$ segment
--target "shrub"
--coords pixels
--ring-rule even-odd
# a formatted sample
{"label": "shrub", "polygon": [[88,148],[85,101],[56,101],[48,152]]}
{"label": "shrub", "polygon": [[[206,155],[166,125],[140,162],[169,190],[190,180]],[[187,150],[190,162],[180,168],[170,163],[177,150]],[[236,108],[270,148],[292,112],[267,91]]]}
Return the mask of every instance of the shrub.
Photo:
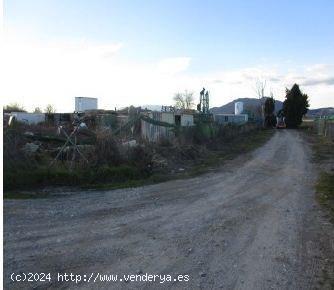
{"label": "shrub", "polygon": [[115,139],[110,131],[105,131],[103,132],[99,132],[96,137],[95,152],[95,164],[98,165],[117,165],[121,163],[121,153],[120,155],[119,147]]}
{"label": "shrub", "polygon": [[151,147],[149,146],[135,146],[135,147],[129,149],[128,159],[130,164],[135,167],[139,170],[146,174],[150,173],[152,167],[153,151]]}

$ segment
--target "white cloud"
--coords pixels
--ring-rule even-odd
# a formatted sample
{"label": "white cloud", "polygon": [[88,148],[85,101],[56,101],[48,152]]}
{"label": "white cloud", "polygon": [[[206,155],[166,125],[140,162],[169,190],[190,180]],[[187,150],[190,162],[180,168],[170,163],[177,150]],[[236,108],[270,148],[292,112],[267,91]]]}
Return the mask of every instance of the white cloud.
{"label": "white cloud", "polygon": [[[129,105],[152,104],[171,104],[174,93],[185,90],[194,91],[196,99],[203,85],[211,91],[211,106],[220,106],[238,97],[255,97],[254,85],[257,78],[264,78],[268,80],[268,89],[272,89],[278,99],[283,100],[286,87],[291,87],[294,82],[300,83],[305,91],[311,98],[311,107],[334,106],[334,86],[320,80],[330,80],[334,75],[333,66],[325,65],[314,65],[292,70],[286,67],[274,66],[260,66],[229,70],[224,70],[200,74],[188,73],[191,60],[189,57],[177,57],[148,62],[126,62],[119,57],[122,53],[123,43],[110,43],[98,44],[80,40],[79,41],[46,43],[37,41],[23,41],[19,39],[7,38],[5,42],[0,43],[0,95],[2,103],[19,102],[31,111],[35,106],[44,107],[49,103],[55,105],[58,111],[74,111],[74,96],[99,97],[99,108],[111,108]],[[306,81],[316,81],[304,87]]]}
{"label": "white cloud", "polygon": [[165,59],[151,63],[140,63],[120,61],[119,55],[122,49],[122,43],[100,44],[90,43],[82,40],[62,43],[46,43],[34,41],[27,42],[14,39],[7,39],[0,47],[2,57],[0,59],[0,76],[1,80],[0,93],[3,103],[18,102],[24,105],[26,109],[31,110],[37,106],[44,107],[49,103],[55,104],[57,111],[72,111],[74,107],[74,96],[82,96],[99,97],[99,107],[104,108],[122,107],[131,104],[138,105],[144,103],[159,103],[170,104],[174,91],[182,90],[186,81],[180,82],[182,76],[178,75],[187,68],[190,62],[190,58],[184,57]]}
{"label": "white cloud", "polygon": [[177,57],[173,58],[168,58],[161,60],[158,64],[158,69],[161,73],[174,74],[185,71],[189,67],[191,59],[192,58],[186,57]]}
{"label": "white cloud", "polygon": [[301,84],[305,86],[309,86],[324,85],[334,85],[334,77],[317,77],[319,78],[308,79],[302,82]]}
{"label": "white cloud", "polygon": [[316,74],[321,74],[326,73],[333,68],[333,65],[321,63],[322,64],[315,64],[308,66],[305,67],[305,71],[309,73]]}
{"label": "white cloud", "polygon": [[292,69],[282,66],[273,65],[266,67],[261,66],[222,71],[210,74],[206,77],[205,82],[209,85],[211,92],[211,100],[212,106],[218,106],[239,97],[257,97],[254,88],[257,79],[262,79],[267,81],[266,93],[268,96],[271,90],[274,94],[275,98],[283,101],[285,96],[285,88],[291,88],[294,83],[298,83],[303,91],[309,95],[311,108],[330,106],[334,106],[334,70],[332,65],[319,64],[315,64],[307,67],[302,67],[296,66]]}

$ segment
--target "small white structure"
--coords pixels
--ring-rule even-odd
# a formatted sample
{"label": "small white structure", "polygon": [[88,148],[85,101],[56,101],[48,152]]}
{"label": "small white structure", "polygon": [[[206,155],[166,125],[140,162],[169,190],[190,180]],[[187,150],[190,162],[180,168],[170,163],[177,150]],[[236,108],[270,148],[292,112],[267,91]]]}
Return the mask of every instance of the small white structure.
{"label": "small white structure", "polygon": [[182,112],[181,117],[181,126],[184,127],[194,126],[194,120],[193,115],[189,114],[183,114]]}
{"label": "small white structure", "polygon": [[43,122],[45,122],[45,114],[43,113],[36,113],[18,112],[12,112],[10,113],[9,126],[13,121],[13,120],[24,123],[29,124],[37,124]]}
{"label": "small white structure", "polygon": [[237,114],[239,115],[231,114],[217,114],[215,115],[214,116],[214,120],[219,124],[227,124],[231,123],[240,124],[247,123],[248,121],[248,114]]}
{"label": "small white structure", "polygon": [[243,113],[243,102],[235,102],[235,115],[239,115]]}
{"label": "small white structure", "polygon": [[82,112],[90,110],[97,110],[98,108],[98,100],[97,98],[83,97],[75,97],[75,112]]}

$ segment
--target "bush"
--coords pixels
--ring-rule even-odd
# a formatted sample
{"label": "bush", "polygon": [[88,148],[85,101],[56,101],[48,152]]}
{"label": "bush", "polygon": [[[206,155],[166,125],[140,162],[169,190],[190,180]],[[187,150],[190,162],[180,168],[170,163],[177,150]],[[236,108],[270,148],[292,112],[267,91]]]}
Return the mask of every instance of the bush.
{"label": "bush", "polygon": [[3,137],[3,157],[4,163],[3,165],[4,171],[11,170],[15,171],[23,168],[29,170],[36,167],[36,161],[33,157],[26,156],[22,150],[22,148],[27,141],[23,134],[24,130],[24,126],[19,123],[15,123],[12,127],[8,127],[4,128]]}
{"label": "bush", "polygon": [[23,189],[40,188],[46,185],[57,186],[91,185],[97,184],[103,182],[118,183],[133,180],[137,180],[145,177],[145,172],[144,172],[133,166],[129,166],[125,165],[121,166],[104,166],[83,170],[69,171],[68,169],[60,167],[48,169],[46,168],[41,168],[32,170],[8,171],[4,172],[4,190]]}
{"label": "bush", "polygon": [[119,165],[121,162],[121,155],[119,149],[119,147],[115,139],[110,131],[105,131],[103,132],[99,132],[96,137],[95,152],[95,159],[96,157],[95,164],[98,165]]}
{"label": "bush", "polygon": [[213,125],[209,123],[197,123],[195,127],[194,138],[194,142],[198,144],[202,144],[207,142],[216,135],[216,131]]}
{"label": "bush", "polygon": [[129,149],[128,158],[130,165],[131,165],[135,167],[139,170],[143,172],[144,176],[151,172],[153,155],[153,151],[151,147],[149,146],[137,146]]}

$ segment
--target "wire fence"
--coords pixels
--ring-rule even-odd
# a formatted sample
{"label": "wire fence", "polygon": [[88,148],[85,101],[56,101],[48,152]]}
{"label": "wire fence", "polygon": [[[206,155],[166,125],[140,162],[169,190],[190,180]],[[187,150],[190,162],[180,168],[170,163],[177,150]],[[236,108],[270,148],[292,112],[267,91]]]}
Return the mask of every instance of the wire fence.
{"label": "wire fence", "polygon": [[324,118],[317,118],[319,119],[315,119],[313,123],[313,127],[315,131],[317,134],[328,138],[332,140],[334,140],[334,119]]}

